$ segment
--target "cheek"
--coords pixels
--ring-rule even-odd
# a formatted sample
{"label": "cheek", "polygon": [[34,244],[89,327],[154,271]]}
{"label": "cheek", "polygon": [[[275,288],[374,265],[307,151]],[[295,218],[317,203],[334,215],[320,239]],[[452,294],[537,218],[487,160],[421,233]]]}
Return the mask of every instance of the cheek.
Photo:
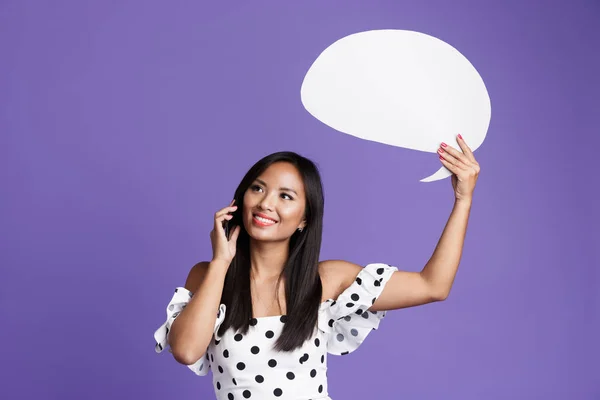
{"label": "cheek", "polygon": [[302,220],[304,213],[304,207],[299,205],[295,205],[292,207],[287,207],[286,209],[282,210],[282,217],[287,221],[295,224],[300,222]]}

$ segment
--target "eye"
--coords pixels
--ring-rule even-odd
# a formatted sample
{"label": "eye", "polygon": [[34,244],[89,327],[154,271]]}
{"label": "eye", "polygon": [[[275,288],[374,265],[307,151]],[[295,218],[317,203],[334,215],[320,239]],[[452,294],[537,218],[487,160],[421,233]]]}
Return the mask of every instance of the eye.
{"label": "eye", "polygon": [[258,185],[255,184],[253,185],[249,188],[253,191],[257,191],[263,189]]}
{"label": "eye", "polygon": [[282,197],[287,199],[288,200],[293,200],[293,198],[287,194],[286,193],[282,193],[281,197],[282,195]]}

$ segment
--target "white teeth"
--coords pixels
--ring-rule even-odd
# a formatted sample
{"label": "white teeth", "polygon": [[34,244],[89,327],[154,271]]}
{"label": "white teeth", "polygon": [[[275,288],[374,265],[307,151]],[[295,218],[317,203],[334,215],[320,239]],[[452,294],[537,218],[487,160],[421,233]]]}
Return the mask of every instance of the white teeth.
{"label": "white teeth", "polygon": [[258,220],[263,223],[270,224],[274,224],[275,222],[275,221],[268,219],[263,218],[255,215],[254,217]]}

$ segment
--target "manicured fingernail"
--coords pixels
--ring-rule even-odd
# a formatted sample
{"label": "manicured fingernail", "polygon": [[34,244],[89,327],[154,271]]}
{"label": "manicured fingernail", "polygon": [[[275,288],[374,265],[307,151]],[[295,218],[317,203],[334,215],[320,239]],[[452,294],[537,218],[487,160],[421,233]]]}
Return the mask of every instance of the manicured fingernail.
{"label": "manicured fingernail", "polygon": [[458,134],[458,137],[461,139],[463,139],[461,135],[462,134]]}
{"label": "manicured fingernail", "polygon": [[438,151],[441,153],[445,152],[444,151],[441,147]]}
{"label": "manicured fingernail", "polygon": [[443,142],[440,144],[444,147],[448,146]]}
{"label": "manicured fingernail", "polygon": [[439,157],[441,160],[445,160],[445,158],[440,155]]}

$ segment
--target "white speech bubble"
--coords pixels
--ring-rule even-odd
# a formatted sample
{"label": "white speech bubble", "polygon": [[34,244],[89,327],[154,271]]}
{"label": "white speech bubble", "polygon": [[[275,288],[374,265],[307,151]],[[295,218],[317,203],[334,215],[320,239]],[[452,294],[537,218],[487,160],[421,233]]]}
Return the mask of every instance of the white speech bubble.
{"label": "white speech bubble", "polygon": [[[443,141],[460,150],[456,140],[456,134],[460,133],[473,151],[481,145],[485,138],[491,118],[491,108],[490,99],[482,78],[470,62],[452,46],[437,38],[418,32],[402,30],[374,30],[350,35],[338,40],[323,51],[308,70],[301,87],[301,100],[306,110],[318,120],[336,130],[356,137],[385,144],[421,151],[435,153]],[[446,178],[452,173],[443,166],[436,172],[420,182],[428,182]]]}

